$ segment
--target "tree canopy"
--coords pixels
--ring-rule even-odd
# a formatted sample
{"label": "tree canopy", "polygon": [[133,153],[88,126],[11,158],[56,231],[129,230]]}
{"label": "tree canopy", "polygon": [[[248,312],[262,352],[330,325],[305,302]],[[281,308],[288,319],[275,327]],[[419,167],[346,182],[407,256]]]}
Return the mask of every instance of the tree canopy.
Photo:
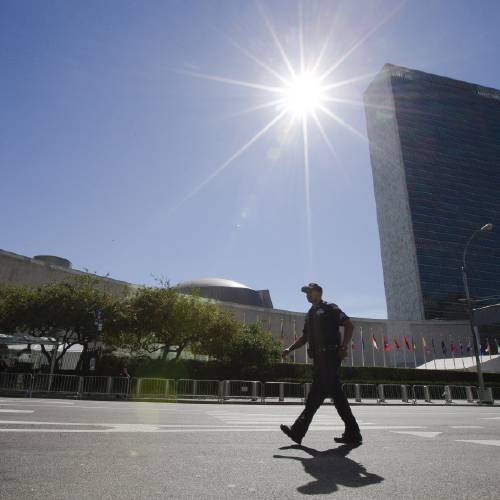
{"label": "tree canopy", "polygon": [[[123,296],[113,296],[101,287],[97,278],[85,276],[35,287],[6,286],[0,287],[0,333],[24,333],[39,337],[56,337],[63,346],[58,355],[59,360],[72,345],[81,344],[86,348],[90,342],[98,341],[113,349],[119,348],[136,357],[147,356],[159,351],[165,359],[170,352],[178,359],[187,348],[194,354],[202,354],[227,363],[245,363],[252,366],[264,365],[279,359],[279,345],[269,332],[264,332],[259,325],[244,325],[227,312],[218,308],[215,303],[202,299],[195,294],[189,295],[182,294],[167,284],[159,287],[140,287]],[[50,363],[52,354],[42,346],[42,351]]]}

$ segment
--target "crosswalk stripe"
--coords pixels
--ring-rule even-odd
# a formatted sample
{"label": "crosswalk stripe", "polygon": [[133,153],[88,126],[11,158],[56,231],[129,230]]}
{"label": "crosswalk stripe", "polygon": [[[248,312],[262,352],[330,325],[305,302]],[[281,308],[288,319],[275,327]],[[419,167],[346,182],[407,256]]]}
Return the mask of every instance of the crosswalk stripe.
{"label": "crosswalk stripe", "polygon": [[396,431],[392,430],[391,432],[399,434],[413,435],[414,436],[428,438],[434,438],[438,435],[443,433],[441,432],[421,431]]}
{"label": "crosswalk stripe", "polygon": [[0,413],[32,413],[35,411],[33,410],[24,410],[6,409],[0,409]]}
{"label": "crosswalk stripe", "polygon": [[457,442],[462,442],[478,444],[483,445],[487,445],[500,446],[500,440],[454,440]]}

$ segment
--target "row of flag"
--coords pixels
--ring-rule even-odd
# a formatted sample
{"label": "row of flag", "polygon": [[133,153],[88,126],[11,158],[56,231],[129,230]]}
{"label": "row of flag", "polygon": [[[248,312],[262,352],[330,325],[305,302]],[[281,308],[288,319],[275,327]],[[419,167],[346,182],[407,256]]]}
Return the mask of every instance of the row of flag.
{"label": "row of flag", "polygon": [[[449,351],[453,355],[460,353],[462,355],[471,353],[472,349],[470,341],[465,344],[459,339],[458,343],[450,339],[449,347],[443,339],[440,345],[443,355],[447,355]],[[403,335],[400,341],[396,335],[392,339],[392,346],[398,352],[402,348],[409,352],[417,352],[417,343],[412,335],[411,339]],[[488,337],[485,345],[480,346],[480,355],[492,354],[496,347],[496,353],[500,353],[500,344],[496,337],[491,344]],[[432,337],[429,343],[425,337],[421,337],[422,348],[425,353],[432,353],[436,354],[436,344]],[[391,352],[391,343],[388,336],[382,335],[382,342],[381,346],[386,353]],[[379,351],[379,343],[374,333],[371,337],[372,348]],[[281,320],[280,331],[280,339],[284,341],[284,327],[283,320]],[[361,332],[361,346],[363,351],[366,349],[365,342]],[[353,338],[351,346],[352,350],[356,350],[357,346]],[[297,339],[295,328],[295,320],[294,323],[294,340]],[[270,320],[269,321],[269,330],[271,329]]]}
{"label": "row of flag", "polygon": [[[443,339],[441,342],[441,350],[444,355],[448,354],[448,349],[453,355],[459,352],[462,354],[467,354],[471,352],[472,348],[469,341],[465,346],[460,339],[457,343],[452,340],[448,347]],[[401,343],[397,336],[393,336],[392,345],[395,350],[400,351],[402,347],[408,351],[417,351],[417,344],[412,336],[411,340],[404,335],[403,334]],[[426,353],[430,353],[432,347],[432,352],[436,353],[436,346],[433,338],[431,338],[430,346],[425,337],[421,337],[422,347]],[[387,335],[382,335],[382,345],[385,352],[391,352],[391,344]],[[493,349],[488,337],[485,346],[481,346],[481,354],[491,354]],[[379,344],[375,335],[376,334],[372,334],[371,341],[373,349],[379,350]],[[500,345],[496,337],[494,340],[494,345],[496,348],[496,352],[500,352]],[[366,347],[363,337],[361,337],[361,345],[364,351]],[[351,346],[354,351],[357,348],[356,343],[353,341]]]}

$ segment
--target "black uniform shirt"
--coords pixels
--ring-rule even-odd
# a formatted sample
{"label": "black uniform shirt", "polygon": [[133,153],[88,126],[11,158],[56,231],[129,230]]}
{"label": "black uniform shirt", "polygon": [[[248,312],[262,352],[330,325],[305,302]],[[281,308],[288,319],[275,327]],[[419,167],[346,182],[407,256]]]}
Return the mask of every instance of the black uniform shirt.
{"label": "black uniform shirt", "polygon": [[325,350],[334,349],[341,344],[341,338],[339,328],[350,318],[335,304],[330,304],[322,301],[317,305],[313,305],[308,312],[306,316],[302,337],[309,345],[308,351],[310,356],[314,358],[320,352]]}

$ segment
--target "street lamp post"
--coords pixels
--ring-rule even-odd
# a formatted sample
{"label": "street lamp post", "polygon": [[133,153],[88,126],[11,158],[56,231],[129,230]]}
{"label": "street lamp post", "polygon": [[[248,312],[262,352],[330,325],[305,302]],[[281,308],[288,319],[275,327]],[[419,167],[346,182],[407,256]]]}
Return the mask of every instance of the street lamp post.
{"label": "street lamp post", "polygon": [[493,230],[493,224],[489,223],[474,231],[465,246],[462,259],[462,268],[461,268],[466,298],[469,319],[476,362],[477,372],[479,387],[479,401],[487,400],[480,360],[480,347],[477,329],[474,325],[473,316],[473,312],[468,281],[468,277],[466,263],[467,252],[470,245],[474,238],[482,233]]}

